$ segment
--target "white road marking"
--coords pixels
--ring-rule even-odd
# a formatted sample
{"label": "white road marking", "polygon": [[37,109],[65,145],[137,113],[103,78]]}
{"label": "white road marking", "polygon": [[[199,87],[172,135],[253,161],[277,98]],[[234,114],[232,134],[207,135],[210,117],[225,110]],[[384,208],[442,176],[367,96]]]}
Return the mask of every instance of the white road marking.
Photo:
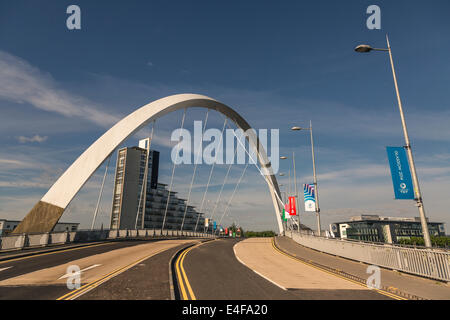
{"label": "white road marking", "polygon": [[11,268],[14,266],[9,266],[11,267],[0,268],[0,272]]}
{"label": "white road marking", "polygon": [[285,291],[287,291],[288,290],[284,287],[280,285],[274,281],[263,275],[255,270],[254,270],[247,265],[237,256],[235,248],[237,245],[236,243],[233,247],[233,249],[236,259],[242,264],[257,274],[273,284]]}
{"label": "white road marking", "polygon": [[96,267],[101,266],[101,264],[95,264],[82,270],[79,271],[81,272],[68,273],[64,275],[59,278],[58,279],[58,280],[66,278],[71,276],[78,275],[85,271],[92,269]]}

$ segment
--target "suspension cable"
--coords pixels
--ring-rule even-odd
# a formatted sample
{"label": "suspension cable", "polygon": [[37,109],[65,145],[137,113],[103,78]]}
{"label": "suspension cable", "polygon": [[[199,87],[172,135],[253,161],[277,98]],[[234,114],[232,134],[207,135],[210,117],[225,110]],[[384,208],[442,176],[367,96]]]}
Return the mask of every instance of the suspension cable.
{"label": "suspension cable", "polygon": [[107,175],[108,169],[110,162],[112,154],[112,152],[108,158],[108,161],[105,168],[105,172],[103,178],[99,195],[94,213],[93,219],[92,221],[91,230],[95,229],[94,228],[95,222],[99,209],[101,199],[104,187],[105,180]]}
{"label": "suspension cable", "polygon": [[173,165],[171,180],[169,188],[166,206],[162,225],[161,230],[164,230],[165,223],[170,199],[170,197],[172,190],[173,181],[177,160],[178,162],[179,151],[179,147],[180,143],[181,135],[184,125],[186,113],[186,109],[185,107],[182,119],[181,128],[176,149],[176,158]]}
{"label": "suspension cable", "polygon": [[[218,205],[221,198],[222,193],[228,177],[231,170],[231,168],[233,164],[230,164],[229,166],[226,174],[220,191],[212,213],[211,215],[211,219],[213,219],[216,210]],[[238,148],[236,148],[235,151],[233,159],[234,159],[235,155],[236,156]]]}
{"label": "suspension cable", "polygon": [[[255,166],[262,176],[264,176],[264,179],[269,182],[271,186],[275,189],[273,184],[271,180],[266,177],[266,176],[257,165],[255,160],[251,157],[250,153],[247,151],[245,147],[237,136],[233,129],[232,131],[233,133],[239,143],[240,143],[244,150],[252,161]],[[284,204],[282,200],[279,195],[275,192],[275,195],[277,199],[282,206],[284,206]],[[231,129],[233,128],[228,127]]]}
{"label": "suspension cable", "polygon": [[[208,191],[209,186],[213,172],[218,155],[219,152],[216,152],[214,161],[211,168],[208,180],[206,187],[201,204],[199,212],[202,213],[203,208],[205,199],[206,199],[206,195]],[[223,134],[227,123],[228,118],[225,118],[223,127],[219,142],[219,148],[222,143],[223,138]],[[197,222],[195,231],[196,230],[197,230],[198,221]]]}
{"label": "suspension cable", "polygon": [[[194,181],[198,163],[200,158],[200,156],[202,153],[203,139],[203,135],[205,131],[208,119],[209,112],[208,108],[206,114],[205,118],[205,122],[202,131],[202,140],[200,141],[201,145],[201,146],[198,151],[196,159],[194,164],[194,168],[190,186],[186,203],[185,210],[180,230],[182,232],[183,230],[185,219],[186,214],[188,209],[188,205],[190,200],[191,193]],[[199,212],[198,217],[201,216]],[[198,218],[197,221],[198,223]]]}
{"label": "suspension cable", "polygon": [[[149,144],[146,151],[146,160],[143,179],[140,194],[139,201],[137,209],[135,225],[135,229],[137,229],[138,219],[140,209],[142,212],[141,219],[141,227],[143,230],[144,226],[144,211],[145,203],[142,203],[143,194],[145,188],[145,193],[147,193],[147,186],[148,170],[148,166],[150,150],[151,145],[153,138],[154,129],[156,120],[153,120],[152,125],[152,129],[151,131]],[[142,211],[141,209],[141,203],[142,205]]]}
{"label": "suspension cable", "polygon": [[221,223],[223,218],[227,212],[230,206],[237,189],[249,165],[249,163],[247,163],[237,183],[229,200],[226,207],[225,208],[224,213],[223,213],[219,222],[219,226]]}

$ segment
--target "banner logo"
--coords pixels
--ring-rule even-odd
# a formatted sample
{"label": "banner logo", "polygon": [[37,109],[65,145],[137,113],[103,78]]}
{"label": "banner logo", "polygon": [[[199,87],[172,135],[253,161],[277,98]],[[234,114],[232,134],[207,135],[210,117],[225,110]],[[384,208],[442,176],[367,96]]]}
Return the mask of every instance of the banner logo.
{"label": "banner logo", "polygon": [[405,149],[402,147],[387,147],[387,151],[390,167],[393,184],[395,199],[403,200],[406,199],[414,199],[414,192],[410,170],[409,164],[407,158]]}
{"label": "banner logo", "polygon": [[316,210],[315,197],[315,193],[314,184],[305,184],[303,185],[304,189],[304,197],[305,207],[305,211],[310,212],[315,212]]}

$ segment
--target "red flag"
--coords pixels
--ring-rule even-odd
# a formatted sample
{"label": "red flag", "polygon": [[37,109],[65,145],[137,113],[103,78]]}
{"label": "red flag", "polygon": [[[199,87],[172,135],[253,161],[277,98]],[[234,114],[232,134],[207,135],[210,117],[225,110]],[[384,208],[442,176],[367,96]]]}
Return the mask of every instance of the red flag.
{"label": "red flag", "polygon": [[296,210],[295,197],[289,197],[289,213],[291,216],[295,216],[296,214]]}

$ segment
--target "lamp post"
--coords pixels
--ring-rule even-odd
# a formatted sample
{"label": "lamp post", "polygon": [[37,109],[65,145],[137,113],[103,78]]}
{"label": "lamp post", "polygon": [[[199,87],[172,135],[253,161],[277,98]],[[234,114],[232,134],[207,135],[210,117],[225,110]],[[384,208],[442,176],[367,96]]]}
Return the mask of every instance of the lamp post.
{"label": "lamp post", "polygon": [[405,141],[405,147],[407,154],[414,186],[415,198],[416,204],[418,208],[420,216],[421,222],[422,230],[424,237],[425,247],[432,247],[431,243],[425,211],[420,189],[411,147],[406,123],[403,110],[402,102],[400,97],[396,74],[394,66],[393,57],[388,37],[386,34],[386,38],[388,49],[380,48],[373,48],[368,45],[360,45],[355,48],[355,51],[361,53],[367,53],[371,51],[384,51],[389,53],[390,60],[393,76],[394,82],[400,114],[403,130]]}
{"label": "lamp post", "polygon": [[[293,157],[294,183],[294,194],[296,201],[297,214],[298,222],[298,232],[300,232],[300,215],[298,201],[298,193],[297,186],[296,173],[295,158],[295,154],[293,151]],[[281,156],[280,159],[284,160],[289,159],[285,156]],[[289,179],[289,183],[290,185],[290,181]],[[288,201],[287,199],[284,201]]]}
{"label": "lamp post", "polygon": [[309,130],[310,132],[311,148],[312,152],[313,172],[314,193],[315,195],[315,209],[317,221],[317,225],[318,235],[321,236],[321,228],[320,215],[320,211],[318,193],[318,188],[316,172],[315,157],[314,148],[313,131],[312,127],[312,123],[310,120],[310,127],[308,128],[296,127],[292,127],[291,131],[292,130],[294,131]]}

